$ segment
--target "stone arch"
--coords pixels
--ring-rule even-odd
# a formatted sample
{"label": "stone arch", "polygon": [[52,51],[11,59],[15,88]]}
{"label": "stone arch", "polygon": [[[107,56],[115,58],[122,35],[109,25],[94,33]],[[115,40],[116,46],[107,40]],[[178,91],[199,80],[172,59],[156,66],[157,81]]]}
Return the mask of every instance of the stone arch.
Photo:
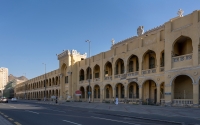
{"label": "stone arch", "polygon": [[132,55],[131,54],[127,60],[127,72],[132,72],[139,71],[139,59],[137,55],[133,54]]}
{"label": "stone arch", "polygon": [[142,69],[144,70],[156,68],[157,62],[156,56],[156,52],[152,50],[148,50],[143,54],[142,59]]}
{"label": "stone arch", "polygon": [[107,61],[104,66],[104,75],[105,77],[110,76],[112,76],[112,63],[109,61]]}
{"label": "stone arch", "polygon": [[180,36],[173,42],[172,47],[173,52],[172,55],[173,57],[178,56],[184,55],[192,53],[193,49],[192,43],[192,39],[190,37],[181,35],[182,36]]}
{"label": "stone arch", "polygon": [[80,76],[79,81],[85,80],[84,79],[85,74],[83,69],[82,68],[79,72],[79,78]]}
{"label": "stone arch", "polygon": [[106,84],[104,87],[104,97],[105,99],[109,99],[113,98],[113,89],[111,84]]}
{"label": "stone arch", "polygon": [[147,81],[146,79],[144,83],[143,81],[142,88],[142,99],[144,100],[141,100],[145,103],[150,104],[156,104],[158,100],[157,99],[157,85],[155,81],[151,79],[147,79]]}
{"label": "stone arch", "polygon": [[133,81],[131,82],[129,82],[127,86],[127,94],[129,99],[134,98],[139,98],[139,84],[137,82]]}
{"label": "stone arch", "polygon": [[176,77],[181,75],[185,75],[191,78],[193,85],[195,82],[195,81],[192,76],[186,73],[180,73],[176,75],[170,80],[170,86],[172,86],[173,81]]}
{"label": "stone arch", "polygon": [[82,86],[80,86],[79,90],[82,92],[81,97],[81,98],[85,98],[85,91],[86,91],[84,87]]}
{"label": "stone arch", "polygon": [[93,78],[100,78],[100,66],[97,64],[96,64],[93,69]]}
{"label": "stone arch", "polygon": [[94,94],[94,98],[97,98],[95,99],[100,98],[100,86],[97,84],[95,84],[93,88]]}
{"label": "stone arch", "polygon": [[91,67],[88,67],[86,70],[86,79],[92,79],[92,71]]}
{"label": "stone arch", "polygon": [[119,58],[115,61],[115,72],[116,76],[118,74],[123,74],[125,71],[125,64],[123,59]]}
{"label": "stone arch", "polygon": [[144,83],[149,80],[152,80],[156,85],[157,87],[159,85],[154,78],[147,78],[143,80],[141,85],[142,87]]}
{"label": "stone arch", "polygon": [[120,99],[120,98],[124,98],[125,96],[125,85],[122,83],[119,83],[115,84],[115,89],[116,93],[115,91],[117,97]]}
{"label": "stone arch", "polygon": [[193,82],[191,78],[192,77],[190,77],[186,75],[179,75],[173,79],[172,84],[172,98],[175,99],[193,99]]}

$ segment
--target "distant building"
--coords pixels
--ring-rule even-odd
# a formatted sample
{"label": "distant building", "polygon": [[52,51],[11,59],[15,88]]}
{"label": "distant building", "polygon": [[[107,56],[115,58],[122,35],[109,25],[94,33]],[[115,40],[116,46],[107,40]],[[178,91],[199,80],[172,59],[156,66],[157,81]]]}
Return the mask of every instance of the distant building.
{"label": "distant building", "polygon": [[23,80],[13,79],[14,80],[10,80],[5,86],[3,92],[3,96],[9,98],[13,98],[14,96],[14,89],[16,85],[26,81],[27,80]]}
{"label": "distant building", "polygon": [[4,87],[7,83],[8,81],[8,68],[1,67],[0,70],[0,97],[1,97],[3,93]]}

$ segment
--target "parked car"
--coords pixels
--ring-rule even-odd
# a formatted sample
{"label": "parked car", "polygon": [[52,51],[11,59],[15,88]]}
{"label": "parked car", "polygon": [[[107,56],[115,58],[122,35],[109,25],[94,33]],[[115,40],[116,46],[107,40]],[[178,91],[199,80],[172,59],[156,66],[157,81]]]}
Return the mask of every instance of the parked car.
{"label": "parked car", "polygon": [[11,101],[13,102],[17,102],[17,99],[16,98],[12,98]]}
{"label": "parked car", "polygon": [[2,97],[0,100],[1,103],[8,103],[8,99],[6,97]]}

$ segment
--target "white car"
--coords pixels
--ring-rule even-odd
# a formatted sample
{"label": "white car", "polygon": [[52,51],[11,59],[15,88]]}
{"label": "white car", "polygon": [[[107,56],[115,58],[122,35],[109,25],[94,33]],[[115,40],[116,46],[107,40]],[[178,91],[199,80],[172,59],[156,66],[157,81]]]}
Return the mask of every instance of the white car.
{"label": "white car", "polygon": [[13,102],[17,102],[17,99],[16,98],[12,98],[11,101]]}

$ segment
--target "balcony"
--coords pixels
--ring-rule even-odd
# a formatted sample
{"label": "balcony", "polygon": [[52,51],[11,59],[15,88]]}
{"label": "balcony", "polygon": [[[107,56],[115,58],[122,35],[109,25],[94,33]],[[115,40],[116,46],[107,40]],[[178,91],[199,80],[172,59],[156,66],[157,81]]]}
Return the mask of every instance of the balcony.
{"label": "balcony", "polygon": [[100,78],[94,78],[94,81],[100,81]]}
{"label": "balcony", "polygon": [[160,72],[164,72],[164,67],[160,67]]}
{"label": "balcony", "polygon": [[82,80],[78,82],[80,83],[78,84],[83,84],[84,82],[84,80]]}
{"label": "balcony", "polygon": [[112,80],[112,76],[106,76],[105,75],[104,80]]}
{"label": "balcony", "polygon": [[139,71],[134,71],[136,72],[131,72],[127,73],[127,77],[136,76],[139,74]]}
{"label": "balcony", "polygon": [[152,69],[142,70],[142,73],[143,75],[146,74],[156,73],[156,68],[154,68]]}
{"label": "balcony", "polygon": [[189,66],[193,65],[192,64],[192,53],[190,54],[188,54],[180,56],[172,57],[172,67],[175,68]]}
{"label": "balcony", "polygon": [[118,74],[114,76],[116,77],[114,78],[126,79],[126,74]]}

